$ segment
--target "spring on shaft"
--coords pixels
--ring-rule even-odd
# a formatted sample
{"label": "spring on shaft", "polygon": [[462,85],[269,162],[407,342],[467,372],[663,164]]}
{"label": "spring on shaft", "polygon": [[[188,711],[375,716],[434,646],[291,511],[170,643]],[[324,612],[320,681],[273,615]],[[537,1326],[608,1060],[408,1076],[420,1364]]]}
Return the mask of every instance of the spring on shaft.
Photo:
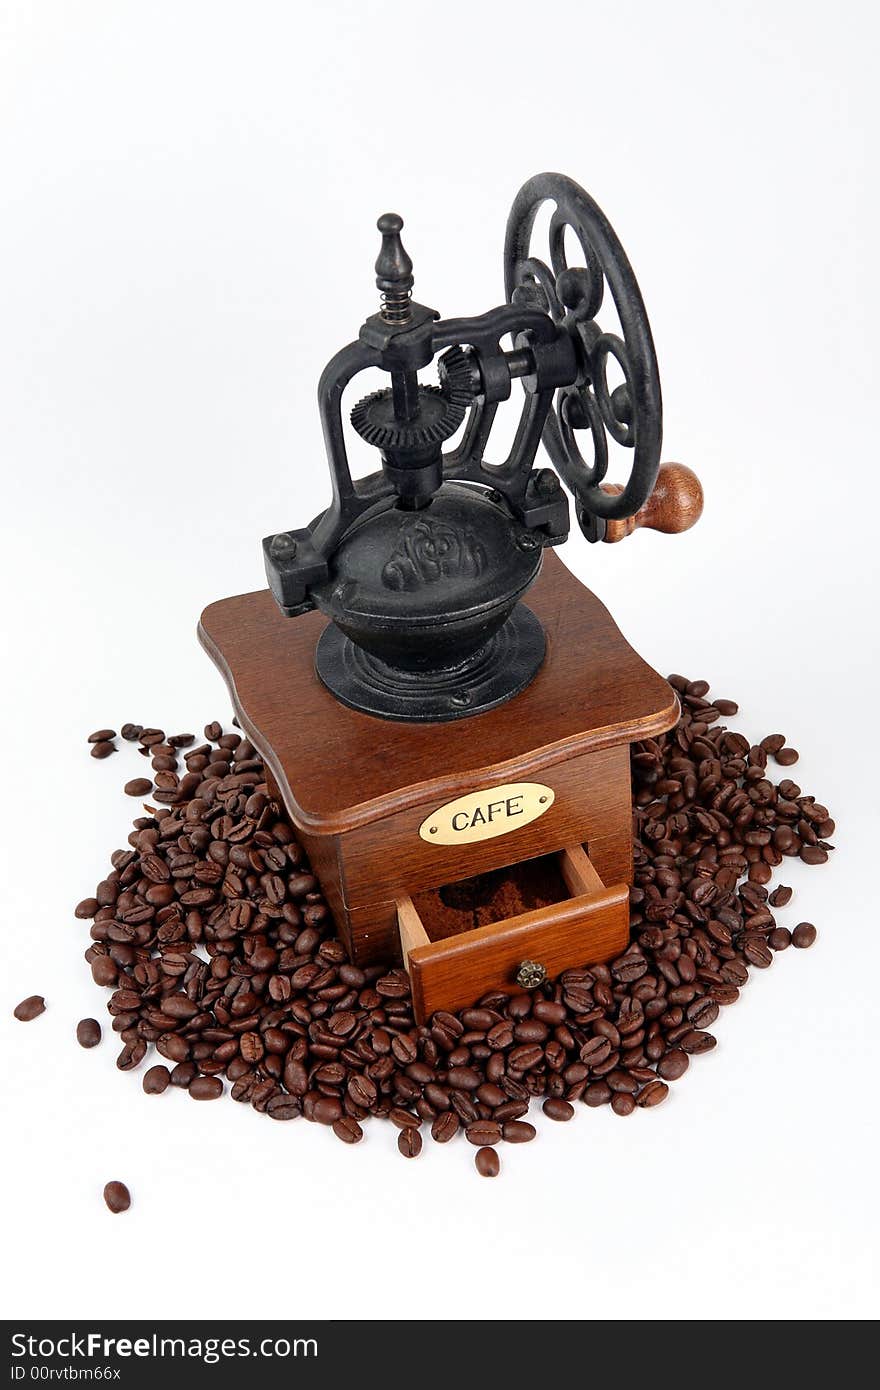
{"label": "spring on shaft", "polygon": [[399,324],[408,322],[410,317],[411,295],[411,290],[400,287],[381,291],[381,318],[389,323]]}

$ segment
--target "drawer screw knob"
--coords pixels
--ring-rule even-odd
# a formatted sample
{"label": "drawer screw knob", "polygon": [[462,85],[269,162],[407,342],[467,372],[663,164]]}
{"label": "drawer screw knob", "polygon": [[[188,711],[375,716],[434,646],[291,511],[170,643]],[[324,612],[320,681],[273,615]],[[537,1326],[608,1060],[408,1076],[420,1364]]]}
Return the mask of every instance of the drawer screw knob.
{"label": "drawer screw knob", "polygon": [[534,989],[541,985],[547,978],[546,968],[540,963],[525,959],[520,965],[516,977],[516,982],[524,989]]}

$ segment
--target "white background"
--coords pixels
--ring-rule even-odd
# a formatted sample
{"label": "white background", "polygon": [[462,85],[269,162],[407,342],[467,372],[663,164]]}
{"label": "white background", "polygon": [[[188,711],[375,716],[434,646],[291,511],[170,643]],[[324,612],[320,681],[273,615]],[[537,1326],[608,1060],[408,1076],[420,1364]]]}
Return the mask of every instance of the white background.
{"label": "white background", "polygon": [[[444,3],[2,3],[0,7],[0,349],[4,734],[2,738],[2,1310],[7,1316],[563,1316],[573,1318],[861,1318],[876,1315],[877,1011],[877,373],[876,8],[866,3]],[[114,1039],[87,1053],[73,1041],[75,1021],[104,1007],[81,956],[89,934],[71,910],[103,874],[136,809],[120,790],[143,766],[131,747],[102,764],[89,759],[85,734],[129,719],[181,730],[230,713],[222,682],[194,639],[197,615],[209,600],[263,586],[260,537],[311,518],[329,499],[314,393],[320,368],[374,307],[375,217],[390,206],[404,214],[418,297],[449,315],[481,312],[500,300],[505,214],[521,182],[546,167],[565,171],[590,189],[618,229],[644,292],[658,349],[665,401],[665,456],[690,463],[706,485],[704,520],[680,539],[641,533],[614,549],[570,541],[564,559],[608,603],[629,638],[656,667],[704,677],[743,708],[736,725],[756,737],[780,730],[803,751],[793,776],[837,817],[839,849],[826,869],[784,866],[796,896],[779,920],[818,924],[816,948],[782,955],[717,1022],[718,1050],[695,1063],[663,1109],[626,1120],[583,1109],[568,1127],[540,1120],[538,1143],[504,1151],[502,1180],[480,1181],[464,1142],[401,1161],[393,1128],[375,1122],[354,1151],[307,1123],[279,1125],[229,1102],[197,1107],[183,1093],[144,1098],[138,1075],[116,1072]],[[105,1180],[119,1177],[133,1189],[132,1211],[113,1218],[100,1201]],[[34,991],[47,995],[47,1014],[26,1026],[10,1017],[14,1003]]]}

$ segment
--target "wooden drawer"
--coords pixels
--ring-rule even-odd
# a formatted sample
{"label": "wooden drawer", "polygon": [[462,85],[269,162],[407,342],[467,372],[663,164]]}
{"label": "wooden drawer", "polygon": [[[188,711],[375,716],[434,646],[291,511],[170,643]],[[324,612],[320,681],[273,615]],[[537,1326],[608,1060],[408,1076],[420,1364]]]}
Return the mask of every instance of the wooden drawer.
{"label": "wooden drawer", "polygon": [[606,888],[581,845],[573,845],[558,854],[559,870],[570,895],[560,901],[470,930],[432,940],[411,895],[401,893],[396,902],[402,958],[410,976],[416,1020],[422,1022],[438,1009],[456,1010],[474,1004],[481,996],[495,990],[520,991],[516,976],[525,959],[542,964],[550,978],[571,967],[615,957],[625,951],[629,938],[628,886],[624,883]]}

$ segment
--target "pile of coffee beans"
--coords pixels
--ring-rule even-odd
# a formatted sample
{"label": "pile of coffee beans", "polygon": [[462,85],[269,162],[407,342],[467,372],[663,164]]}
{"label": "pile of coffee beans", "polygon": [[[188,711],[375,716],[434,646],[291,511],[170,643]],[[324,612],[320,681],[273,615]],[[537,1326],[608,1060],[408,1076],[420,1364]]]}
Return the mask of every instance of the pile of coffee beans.
{"label": "pile of coffee beans", "polygon": [[[753,743],[720,722],[738,711],[731,700],[709,700],[707,682],[669,677],[681,700],[681,722],[668,734],[632,746],[635,869],[630,947],[616,960],[569,970],[529,994],[491,993],[459,1013],[438,1012],[421,1028],[414,1023],[407,975],[401,968],[355,966],[335,934],[328,909],[285,812],[269,796],[261,760],[249,740],[212,722],[197,747],[193,736],[126,724],[121,737],[136,744],[154,774],[125,784],[132,796],[152,787],[151,800],[92,896],[77,906],[76,917],[93,920],[87,958],[96,983],[111,990],[108,1009],[121,1044],[118,1068],[135,1070],[154,1048],[161,1059],[143,1073],[143,1091],[157,1096],[173,1085],[204,1101],[229,1095],[280,1122],[302,1117],[331,1128],[341,1142],[356,1144],[373,1116],[397,1126],[399,1151],[408,1159],[420,1155],[424,1130],[439,1144],[461,1135],[474,1146],[477,1172],[494,1177],[500,1169],[497,1145],[531,1141],[537,1132],[526,1117],[536,1097],[549,1120],[568,1121],[579,1102],[624,1116],[659,1105],[696,1056],[715,1048],[711,1025],[748,982],[750,970],[767,968],[781,949],[812,946],[817,930],[809,923],[778,927],[772,910],[790,901],[791,888],[767,889],[774,869],[793,856],[813,865],[828,859],[834,826],[827,810],[787,777],[777,785],[768,774],[772,762],[789,769],[798,757],[780,733]],[[115,743],[112,729],[92,734],[93,750]],[[81,1026],[86,1047],[96,1032]]]}

